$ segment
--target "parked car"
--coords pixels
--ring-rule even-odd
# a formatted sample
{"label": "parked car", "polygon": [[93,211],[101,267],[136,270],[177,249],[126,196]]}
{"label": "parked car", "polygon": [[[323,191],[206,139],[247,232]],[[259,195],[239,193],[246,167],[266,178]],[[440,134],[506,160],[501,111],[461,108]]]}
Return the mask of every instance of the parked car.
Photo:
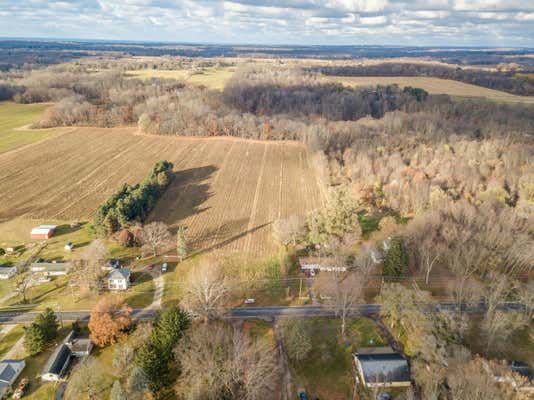
{"label": "parked car", "polygon": [[244,304],[255,304],[256,300],[253,298],[248,298],[244,300]]}
{"label": "parked car", "polygon": [[390,400],[392,399],[391,395],[390,395],[387,393],[380,393],[379,395],[378,393],[377,400]]}
{"label": "parked car", "polygon": [[50,280],[52,279],[48,276],[42,276],[36,279],[37,284],[38,283],[44,283],[52,281]]}
{"label": "parked car", "polygon": [[162,273],[167,272],[168,265],[166,264],[168,263],[163,263],[161,267],[161,271]]}

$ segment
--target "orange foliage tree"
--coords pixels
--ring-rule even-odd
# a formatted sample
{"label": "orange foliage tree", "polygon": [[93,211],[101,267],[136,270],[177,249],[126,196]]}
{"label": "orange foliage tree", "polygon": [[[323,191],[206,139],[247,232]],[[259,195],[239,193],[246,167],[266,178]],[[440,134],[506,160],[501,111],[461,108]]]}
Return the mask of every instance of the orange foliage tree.
{"label": "orange foliage tree", "polygon": [[116,343],[126,336],[126,330],[132,325],[132,309],[125,303],[123,299],[118,296],[107,296],[100,300],[95,306],[91,312],[88,326],[90,330],[90,336],[94,343],[101,347],[110,344]]}

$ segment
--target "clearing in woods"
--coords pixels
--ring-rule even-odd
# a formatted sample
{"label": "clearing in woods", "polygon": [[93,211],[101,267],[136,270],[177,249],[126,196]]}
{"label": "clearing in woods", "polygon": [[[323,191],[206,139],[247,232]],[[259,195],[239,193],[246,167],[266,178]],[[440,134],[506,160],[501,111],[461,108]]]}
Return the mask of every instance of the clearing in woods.
{"label": "clearing in woods", "polygon": [[12,150],[18,147],[38,141],[55,133],[66,130],[65,128],[34,130],[25,128],[25,126],[34,122],[39,119],[45,109],[51,105],[47,104],[19,104],[11,102],[0,102],[0,153]]}
{"label": "clearing in woods", "polygon": [[194,72],[189,70],[172,70],[150,69],[132,70],[126,72],[126,76],[142,79],[160,78],[182,80],[195,85],[203,85],[211,89],[219,90],[223,90],[226,83],[233,75],[236,67],[209,67],[202,70]]}
{"label": "clearing in woods", "polygon": [[402,87],[409,86],[421,88],[432,94],[446,94],[452,96],[465,97],[484,98],[495,101],[504,102],[521,102],[534,104],[534,96],[520,96],[492,89],[457,81],[430,77],[392,77],[370,76],[355,77],[343,76],[329,76],[323,78],[330,81],[340,82],[345,85],[352,86],[368,86],[397,84]]}
{"label": "clearing in woods", "polygon": [[188,138],[136,135],[133,128],[79,128],[17,151],[0,154],[0,184],[10,190],[4,191],[0,205],[0,223],[17,218],[34,218],[56,220],[89,220],[95,209],[123,183],[135,183],[142,180],[156,161],[166,159],[174,163],[175,177],[149,219],[163,221],[174,228],[179,224],[187,224],[194,251],[208,251],[214,249],[249,253],[255,255],[266,255],[275,249],[271,236],[271,221],[294,214],[305,214],[320,205],[320,194],[308,153],[303,145],[293,142],[266,142],[228,138]]}

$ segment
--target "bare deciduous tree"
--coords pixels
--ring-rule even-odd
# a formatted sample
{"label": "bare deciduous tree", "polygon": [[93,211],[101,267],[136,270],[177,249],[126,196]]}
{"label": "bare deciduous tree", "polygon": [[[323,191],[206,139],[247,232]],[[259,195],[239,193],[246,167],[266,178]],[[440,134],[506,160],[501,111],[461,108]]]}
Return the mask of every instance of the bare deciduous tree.
{"label": "bare deciduous tree", "polygon": [[105,378],[102,365],[95,357],[90,357],[78,363],[72,372],[67,391],[67,398],[81,398],[86,396],[91,400],[101,399],[105,390],[109,387],[109,384]]}
{"label": "bare deciduous tree", "polygon": [[182,302],[185,308],[194,314],[200,316],[206,321],[219,317],[224,311],[223,307],[229,296],[232,288],[232,283],[225,275],[217,262],[212,259],[207,259],[195,268],[190,271],[184,286],[184,290]]}
{"label": "bare deciduous tree", "polygon": [[261,340],[253,340],[242,332],[229,326],[218,323],[202,324],[191,331],[182,339],[176,350],[182,366],[182,373],[176,389],[179,395],[188,400],[231,398],[249,400],[261,400],[269,397],[278,374],[277,352],[271,343]]}
{"label": "bare deciduous tree", "polygon": [[336,314],[341,320],[341,335],[344,336],[345,332],[347,316],[355,314],[355,307],[363,300],[363,293],[364,281],[362,276],[356,272],[345,273],[337,272],[330,272],[326,277],[317,278],[317,283],[320,294],[327,304],[331,306],[335,310]]}
{"label": "bare deciduous tree", "polygon": [[163,222],[154,222],[147,224],[142,228],[141,235],[141,240],[143,244],[143,247],[148,249],[152,252],[153,256],[157,256],[159,250],[163,247],[167,246],[170,242],[172,238],[168,228]]}

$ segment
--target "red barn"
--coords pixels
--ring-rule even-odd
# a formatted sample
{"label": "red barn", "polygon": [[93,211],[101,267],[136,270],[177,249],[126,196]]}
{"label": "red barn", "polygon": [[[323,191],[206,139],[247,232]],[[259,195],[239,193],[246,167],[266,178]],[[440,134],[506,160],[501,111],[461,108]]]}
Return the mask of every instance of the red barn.
{"label": "red barn", "polygon": [[32,229],[31,234],[31,238],[34,239],[48,239],[52,237],[54,235],[56,227],[55,225],[41,225],[37,227]]}

